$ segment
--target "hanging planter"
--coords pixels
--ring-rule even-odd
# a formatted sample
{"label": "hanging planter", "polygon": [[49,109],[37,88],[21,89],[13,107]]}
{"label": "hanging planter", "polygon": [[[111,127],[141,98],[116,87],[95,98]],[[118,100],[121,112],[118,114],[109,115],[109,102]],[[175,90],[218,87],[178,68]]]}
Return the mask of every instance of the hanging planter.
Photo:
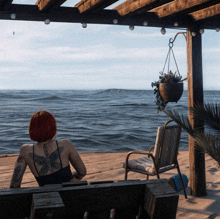
{"label": "hanging planter", "polygon": [[183,91],[183,83],[160,83],[159,86],[159,91],[162,98],[165,102],[178,102],[182,95]]}
{"label": "hanging planter", "polygon": [[[152,87],[155,86],[154,93],[156,96],[156,104],[158,107],[158,111],[159,111],[163,110],[166,106],[168,102],[178,102],[181,97],[184,89],[183,88],[183,81],[187,79],[188,78],[186,78],[182,80],[182,77],[179,72],[175,57],[172,49],[173,45],[173,42],[171,38],[169,41],[169,49],[165,63],[164,67],[162,72],[160,72],[159,80],[153,83],[152,82]],[[174,74],[171,70],[169,70],[171,51],[176,65],[177,70]],[[164,73],[164,70],[167,63],[168,67],[168,73]]]}

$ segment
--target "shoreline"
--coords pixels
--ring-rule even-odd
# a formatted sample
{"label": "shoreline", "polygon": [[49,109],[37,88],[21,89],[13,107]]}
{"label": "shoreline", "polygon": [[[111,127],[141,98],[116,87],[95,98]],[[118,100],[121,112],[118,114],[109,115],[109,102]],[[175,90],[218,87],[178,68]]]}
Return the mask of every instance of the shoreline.
{"label": "shoreline", "polygon": [[[195,197],[190,195],[190,191],[189,184],[186,191],[188,199],[185,199],[182,191],[178,192],[179,196],[179,200],[176,219],[181,219],[220,219],[220,171],[216,162],[210,157],[207,155],[205,156],[206,162],[206,181],[207,195],[202,197]],[[122,168],[122,164],[125,160],[127,152],[79,152],[80,155],[87,168],[87,175],[82,179],[90,182],[95,181],[109,181],[107,180],[118,181],[124,179],[124,169]],[[0,189],[9,188],[10,181],[13,171],[17,155],[17,154],[0,155]],[[179,151],[178,162],[180,167],[181,173],[186,175],[189,179],[189,151]],[[38,186],[34,177],[27,167],[23,178],[21,187],[33,187]],[[136,179],[145,180],[146,176],[138,173],[129,172],[128,179]],[[177,174],[177,170],[173,169],[164,173],[160,174],[160,178],[164,178],[168,179],[172,176]],[[140,155],[134,155],[131,159],[140,157]],[[156,177],[151,177],[148,179],[156,179]]]}
{"label": "shoreline", "polygon": [[[77,152],[80,154],[87,154],[96,153],[94,154],[99,153],[128,153],[131,151],[123,152],[124,151],[120,152],[108,151],[93,151],[91,152]],[[9,157],[16,156],[19,154],[0,154],[0,158],[3,157]],[[187,151],[187,152],[190,150],[179,150],[179,152],[182,151]]]}

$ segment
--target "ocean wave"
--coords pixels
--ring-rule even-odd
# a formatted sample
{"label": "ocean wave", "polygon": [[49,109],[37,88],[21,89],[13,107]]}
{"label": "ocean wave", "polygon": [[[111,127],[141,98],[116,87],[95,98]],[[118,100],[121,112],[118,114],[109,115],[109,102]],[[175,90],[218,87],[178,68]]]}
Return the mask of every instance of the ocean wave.
{"label": "ocean wave", "polygon": [[50,95],[52,96],[45,97],[35,98],[29,99],[26,101],[49,101],[60,100],[64,100],[64,98],[54,95]]}
{"label": "ocean wave", "polygon": [[146,107],[153,106],[151,104],[143,103],[122,103],[118,104],[110,104],[110,106],[115,107]]}
{"label": "ocean wave", "polygon": [[[117,89],[107,89],[105,90],[81,91],[74,90],[62,91],[44,91],[40,90],[22,91],[0,91],[0,98],[2,101],[0,112],[0,119],[1,123],[0,130],[1,135],[0,142],[1,143],[0,154],[19,152],[20,147],[25,143],[33,143],[30,139],[28,133],[28,127],[31,115],[35,112],[41,110],[46,110],[52,113],[56,117],[58,129],[56,139],[66,138],[72,141],[79,151],[89,152],[94,151],[126,152],[132,150],[143,150],[147,151],[149,147],[154,146],[158,127],[163,125],[169,118],[163,112],[157,113],[157,108],[153,91],[149,90],[131,90],[121,89],[119,93]],[[168,107],[174,108],[186,112],[188,104],[187,94],[184,90],[183,97],[177,104],[168,104]],[[188,134],[182,130],[180,145],[180,149],[185,148],[188,143]],[[213,93],[213,97],[209,91],[208,98],[210,102],[220,97],[219,92]],[[206,92],[204,92],[205,100],[207,97]]]}
{"label": "ocean wave", "polygon": [[20,95],[16,95],[12,93],[13,94],[7,93],[1,93],[0,91],[0,97],[1,101],[3,99],[8,99],[6,100],[11,99],[24,99],[27,97]]}

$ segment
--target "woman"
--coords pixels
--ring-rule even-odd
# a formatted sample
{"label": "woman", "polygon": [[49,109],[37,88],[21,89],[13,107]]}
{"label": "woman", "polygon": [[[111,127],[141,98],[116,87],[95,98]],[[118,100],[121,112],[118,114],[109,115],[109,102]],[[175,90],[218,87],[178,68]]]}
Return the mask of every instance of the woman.
{"label": "woman", "polygon": [[[86,175],[86,168],[77,151],[74,146],[70,141],[65,139],[57,141],[53,139],[56,134],[57,128],[56,121],[53,115],[46,111],[40,111],[33,114],[30,121],[29,128],[29,133],[30,139],[38,143],[34,144],[24,144],[20,149],[19,155],[15,165],[14,172],[11,181],[10,188],[16,188],[20,187],[23,175],[25,171],[27,164],[35,177],[40,187],[49,184],[58,184],[71,181],[80,180]],[[76,171],[73,173],[71,173],[70,166],[69,161]]]}

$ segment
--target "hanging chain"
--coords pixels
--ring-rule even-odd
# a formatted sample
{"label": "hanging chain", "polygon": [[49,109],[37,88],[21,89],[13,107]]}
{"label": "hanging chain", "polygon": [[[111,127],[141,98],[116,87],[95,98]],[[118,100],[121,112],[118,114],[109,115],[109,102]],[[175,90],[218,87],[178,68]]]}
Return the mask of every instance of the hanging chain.
{"label": "hanging chain", "polygon": [[[172,48],[173,46],[172,38],[170,38],[168,46],[169,46],[169,48],[165,62],[162,73],[164,73],[164,70],[166,66],[166,62],[168,66],[168,72],[169,74],[170,60],[170,54],[172,50],[173,57],[174,56]],[[175,61],[175,58],[174,59]]]}
{"label": "hanging chain", "polygon": [[183,32],[179,32],[175,35],[174,39],[170,38],[169,41],[169,45],[168,43],[169,48],[165,62],[162,73],[164,73],[164,70],[166,66],[166,62],[168,66],[168,72],[169,74],[170,64],[170,57],[171,59],[170,55],[172,51],[173,58],[177,69],[178,74],[180,75],[178,67],[175,56],[173,50],[173,44],[178,34],[183,34],[186,40],[187,40],[187,39],[184,33]]}

